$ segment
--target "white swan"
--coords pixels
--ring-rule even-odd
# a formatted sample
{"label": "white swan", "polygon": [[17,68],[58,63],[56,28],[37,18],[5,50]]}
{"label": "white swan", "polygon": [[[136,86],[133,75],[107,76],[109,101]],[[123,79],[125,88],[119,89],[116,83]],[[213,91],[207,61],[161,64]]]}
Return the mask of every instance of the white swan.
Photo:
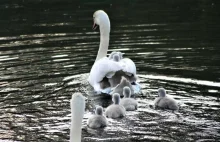
{"label": "white swan", "polygon": [[[100,10],[98,10],[93,14],[94,24],[93,28],[95,29],[99,24],[100,30],[100,41],[99,50],[94,65],[92,66],[88,80],[91,85],[97,93],[101,93],[101,92],[109,94],[112,87],[115,87],[120,81],[122,76],[132,77],[135,76],[135,80],[131,80],[134,81],[130,83],[132,83],[136,81],[136,67],[134,63],[131,59],[126,58],[122,59],[118,62],[116,62],[110,58],[114,57],[112,56],[108,58],[106,57],[109,44],[110,26],[110,21],[108,16],[104,11]],[[116,76],[115,82],[111,83],[107,82],[109,78],[113,78],[118,71],[120,71],[124,73]],[[121,59],[123,54],[121,53],[115,52],[111,55],[118,54],[119,54]]]}
{"label": "white swan", "polygon": [[118,93],[114,93],[112,98],[113,104],[107,107],[105,112],[106,116],[106,117],[111,118],[119,118],[124,117],[126,112],[125,108],[121,105],[119,104],[120,102],[120,95]]}
{"label": "white swan", "polygon": [[90,128],[95,128],[93,129],[98,128],[106,127],[107,125],[107,120],[105,116],[103,116],[103,108],[100,106],[98,106],[97,108],[96,106],[96,110],[95,115],[92,116],[88,119],[87,124]]}
{"label": "white swan", "polygon": [[77,94],[73,94],[72,97],[70,104],[71,106],[71,120],[70,137],[70,142],[81,142],[81,132],[82,120],[84,115],[85,107],[85,100],[83,96],[79,93],[75,93]]}
{"label": "white swan", "polygon": [[127,110],[125,111],[132,111],[137,110],[138,105],[137,101],[133,98],[129,98],[131,97],[131,92],[130,88],[126,86],[126,87],[123,88],[123,93],[124,97],[122,100],[121,98],[120,105],[125,106],[123,107]]}
{"label": "white swan", "polygon": [[176,101],[172,98],[166,95],[166,92],[164,88],[160,88],[159,87],[158,92],[159,97],[155,99],[154,103],[155,105],[155,107],[157,107],[165,109],[178,110],[179,108]]}

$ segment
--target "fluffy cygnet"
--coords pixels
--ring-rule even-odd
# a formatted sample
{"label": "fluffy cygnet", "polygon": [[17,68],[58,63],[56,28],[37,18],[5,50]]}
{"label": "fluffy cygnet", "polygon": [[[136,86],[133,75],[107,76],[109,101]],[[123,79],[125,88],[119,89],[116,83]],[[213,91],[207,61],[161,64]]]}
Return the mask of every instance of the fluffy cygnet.
{"label": "fluffy cygnet", "polygon": [[87,124],[90,128],[95,128],[93,129],[98,128],[102,128],[107,126],[107,120],[105,116],[103,116],[103,108],[101,106],[97,106],[99,107],[96,107],[95,115],[92,116],[88,119]]}
{"label": "fluffy cygnet", "polygon": [[179,108],[176,101],[172,98],[167,96],[166,93],[165,89],[164,88],[160,88],[159,87],[158,92],[159,97],[155,99],[154,103],[155,105],[155,107],[157,107],[165,109],[178,110]]}
{"label": "fluffy cygnet", "polygon": [[114,93],[112,98],[113,104],[107,107],[106,112],[105,110],[106,117],[111,118],[119,118],[124,117],[126,112],[125,108],[121,105],[119,105],[120,101],[120,95],[118,93]]}
{"label": "fluffy cygnet", "polygon": [[129,87],[125,86],[123,89],[123,93],[124,97],[122,100],[121,98],[120,105],[125,106],[123,107],[127,110],[125,111],[132,111],[137,110],[138,104],[136,100],[132,98],[130,98],[131,96],[131,91]]}

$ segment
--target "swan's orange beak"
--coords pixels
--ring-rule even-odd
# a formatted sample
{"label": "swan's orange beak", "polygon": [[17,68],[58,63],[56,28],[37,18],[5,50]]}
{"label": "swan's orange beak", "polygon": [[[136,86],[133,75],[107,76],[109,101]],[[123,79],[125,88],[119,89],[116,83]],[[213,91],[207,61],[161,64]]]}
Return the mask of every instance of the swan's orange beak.
{"label": "swan's orange beak", "polygon": [[98,26],[94,21],[94,23],[92,29],[95,30]]}

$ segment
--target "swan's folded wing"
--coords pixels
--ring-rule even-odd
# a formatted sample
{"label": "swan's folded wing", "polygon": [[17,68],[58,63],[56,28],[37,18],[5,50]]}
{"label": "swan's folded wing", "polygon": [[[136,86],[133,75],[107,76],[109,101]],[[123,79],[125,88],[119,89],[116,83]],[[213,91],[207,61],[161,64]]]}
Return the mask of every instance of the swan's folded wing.
{"label": "swan's folded wing", "polygon": [[93,65],[91,70],[90,73],[88,80],[90,84],[94,87],[94,84],[96,84],[103,80],[104,77],[108,76],[108,77],[115,73],[117,71],[122,70],[122,69],[121,65],[117,62],[110,60],[106,57],[103,58],[94,63],[94,65]]}
{"label": "swan's folded wing", "polygon": [[122,63],[123,71],[131,74],[136,75],[136,68],[135,64],[132,60],[128,58],[123,58],[125,59],[120,60],[121,65]]}

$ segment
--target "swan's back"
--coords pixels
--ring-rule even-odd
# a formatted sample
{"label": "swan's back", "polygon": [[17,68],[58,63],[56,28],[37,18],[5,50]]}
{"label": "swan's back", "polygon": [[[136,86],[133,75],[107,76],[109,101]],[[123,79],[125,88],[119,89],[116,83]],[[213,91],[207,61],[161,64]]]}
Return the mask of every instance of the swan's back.
{"label": "swan's back", "polygon": [[168,96],[164,97],[159,97],[155,99],[155,106],[161,108],[165,109],[178,110],[179,108],[177,102],[172,98]]}
{"label": "swan's back", "polygon": [[71,123],[70,138],[70,142],[81,142],[81,132],[82,120],[84,115],[85,105],[85,100],[81,93],[76,93],[72,95],[72,98],[70,103],[71,105]]}
{"label": "swan's back", "polygon": [[132,111],[137,110],[138,105],[137,101],[132,98],[123,98],[122,100],[121,98],[120,105],[124,106],[125,110],[128,111]]}
{"label": "swan's back", "polygon": [[118,105],[115,104],[113,104],[108,107],[107,108],[105,112],[106,116],[106,117],[111,118],[121,118],[125,116],[125,112],[126,112],[124,107],[120,105],[116,104]]}
{"label": "swan's back", "polygon": [[123,59],[119,61],[125,65],[125,68],[124,66],[123,71],[134,75],[136,76],[136,65],[135,64],[131,59],[127,58],[123,58]]}
{"label": "swan's back", "polygon": [[122,70],[122,67],[116,62],[112,60],[110,60],[106,57],[103,58],[94,63],[90,72],[89,78],[88,79],[89,83],[93,86],[95,91],[99,91],[102,90],[101,85],[100,87],[100,83],[106,76],[111,77],[113,74],[111,76],[107,75],[110,73],[114,73],[120,70]]}
{"label": "swan's back", "polygon": [[103,117],[103,108],[101,106],[97,106],[96,109],[95,114],[88,119],[87,124],[90,128],[95,128],[93,129],[98,128],[102,128],[107,126],[107,119],[106,119],[104,115]]}
{"label": "swan's back", "polygon": [[102,128],[107,126],[107,119],[102,115],[94,115],[92,116],[88,119],[87,124],[89,127],[94,129],[98,128]]}

